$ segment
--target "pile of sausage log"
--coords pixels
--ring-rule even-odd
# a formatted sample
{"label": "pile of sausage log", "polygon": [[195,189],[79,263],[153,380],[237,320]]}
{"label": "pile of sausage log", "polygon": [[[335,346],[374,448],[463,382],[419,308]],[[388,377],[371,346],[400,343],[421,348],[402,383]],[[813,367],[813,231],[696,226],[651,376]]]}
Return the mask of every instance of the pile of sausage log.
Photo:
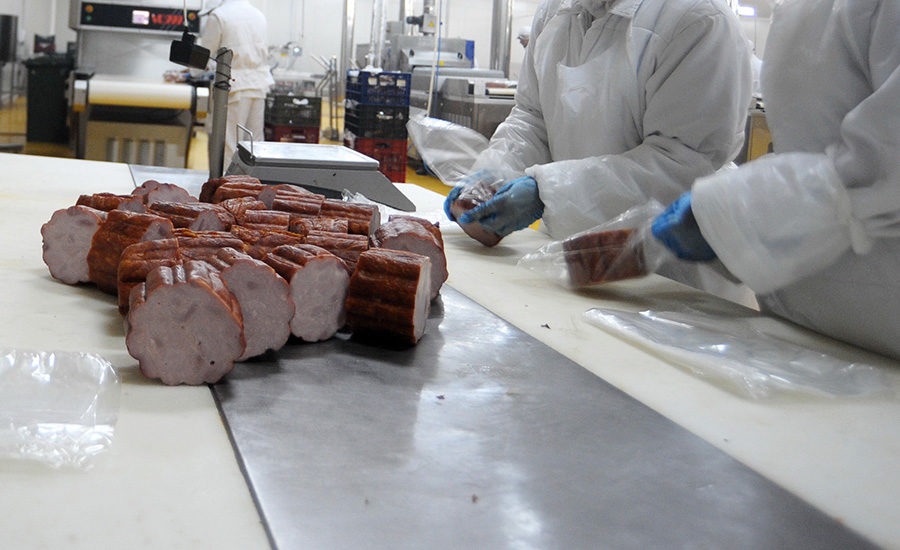
{"label": "pile of sausage log", "polygon": [[409,216],[393,216],[383,225],[375,205],[337,201],[292,185],[266,185],[249,176],[228,176],[206,182],[198,199],[174,184],[147,181],[130,195],[100,194],[80,196],[75,206],[56,211],[42,228],[43,258],[53,277],[67,284],[92,283],[105,292],[118,296],[119,312],[125,317],[126,345],[144,375],[170,385],[214,383],[232,370],[234,363],[285,346],[291,334],[309,343],[329,339],[346,326],[354,334],[414,344],[423,336],[430,305],[448,275],[440,229],[429,221]]}

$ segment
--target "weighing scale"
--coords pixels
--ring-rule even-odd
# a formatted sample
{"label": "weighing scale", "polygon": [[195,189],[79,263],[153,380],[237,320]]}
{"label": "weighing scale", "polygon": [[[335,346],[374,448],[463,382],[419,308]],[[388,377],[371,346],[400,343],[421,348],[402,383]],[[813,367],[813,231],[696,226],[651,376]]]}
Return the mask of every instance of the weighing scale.
{"label": "weighing scale", "polygon": [[236,151],[225,173],[229,175],[239,174],[252,176],[267,184],[287,184],[299,186],[332,198],[340,198],[343,190],[361,194],[373,201],[404,211],[415,211],[415,205],[404,195],[378,170],[380,162],[359,152],[340,145],[279,142],[261,142],[249,140],[238,142]]}

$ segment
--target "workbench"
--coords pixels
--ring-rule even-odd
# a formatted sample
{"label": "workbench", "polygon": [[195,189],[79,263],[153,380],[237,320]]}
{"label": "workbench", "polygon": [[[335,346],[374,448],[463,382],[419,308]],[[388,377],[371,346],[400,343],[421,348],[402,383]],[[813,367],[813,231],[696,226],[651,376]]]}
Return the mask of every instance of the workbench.
{"label": "workbench", "polygon": [[[143,377],[125,348],[124,333],[115,298],[86,285],[67,286],[52,279],[42,261],[40,228],[55,210],[73,205],[78,195],[99,192],[129,193],[136,178],[125,164],[0,154],[0,236],[2,240],[0,348],[89,351],[109,359],[121,379],[121,405],[112,446],[88,470],[52,469],[34,462],[0,460],[0,541],[8,548],[265,548],[278,541],[259,506],[260,495],[245,475],[248,468],[220,411],[222,392],[215,396],[209,387],[167,387]],[[444,236],[450,274],[441,338],[453,337],[451,310],[483,308],[496,327],[510,326],[538,352],[556,354],[579,367],[566,375],[589,388],[581,400],[591,400],[591,381],[669,423],[708,454],[721,452],[731,471],[745,470],[818,514],[830,525],[882,547],[900,548],[900,401],[896,396],[841,398],[784,396],[757,400],[739,396],[589,323],[581,315],[587,309],[602,306],[636,309],[666,298],[694,299],[701,293],[655,275],[588,291],[568,291],[514,265],[520,257],[549,241],[544,234],[528,230],[512,235],[495,248],[487,249],[453,228],[445,227]],[[518,533],[533,532],[533,538],[512,537],[499,544],[470,532],[456,540],[422,543],[422,547],[453,547],[456,543],[488,547],[559,547],[559,539],[540,537],[541,517],[524,502],[511,499],[492,504],[477,485],[464,488],[468,506],[513,510],[508,516],[530,524],[507,527]],[[896,384],[900,371],[896,362],[811,334],[809,346],[877,366]],[[433,419],[437,404],[452,410],[453,395],[429,395],[427,386],[418,388],[418,398],[401,404],[421,419]],[[360,508],[345,512],[350,517],[385,513],[377,496],[380,479],[360,491]],[[438,213],[443,197],[417,187],[399,184],[421,212]],[[415,526],[395,531],[399,541],[369,540],[371,548],[416,547]],[[595,547],[640,547],[641,533],[624,530],[609,545],[598,539]],[[594,457],[576,455],[586,446],[573,439],[571,447],[557,450],[589,466]],[[625,425],[618,438],[642,437],[643,424]],[[377,374],[377,363],[357,358],[360,368]],[[398,446],[394,460],[422,449]],[[766,509],[758,515],[777,518],[781,510]],[[747,506],[742,494],[734,493],[735,507]],[[662,540],[672,525],[656,525]],[[580,513],[590,523],[590,501]],[[401,517],[415,516],[415,510],[399,510]],[[627,526],[629,510],[618,511]],[[497,469],[496,476],[517,474]],[[583,540],[567,547],[587,547]],[[391,384],[387,374],[378,383]],[[355,438],[366,433],[350,429]],[[716,491],[713,485],[696,491]],[[462,522],[455,530],[466,533]],[[338,517],[329,526],[342,525]]]}

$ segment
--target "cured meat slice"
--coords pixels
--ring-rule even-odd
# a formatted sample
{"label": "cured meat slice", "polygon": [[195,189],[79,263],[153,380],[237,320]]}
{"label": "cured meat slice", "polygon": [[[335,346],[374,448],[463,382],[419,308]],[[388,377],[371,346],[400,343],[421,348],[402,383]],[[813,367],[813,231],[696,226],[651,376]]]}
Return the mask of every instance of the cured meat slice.
{"label": "cured meat slice", "polygon": [[431,276],[430,295],[431,299],[437,298],[441,285],[448,279],[448,272],[442,237],[438,227],[424,219],[407,216],[393,216],[388,222],[380,226],[373,236],[372,240],[375,247],[397,250],[403,250],[427,256],[431,261]]}
{"label": "cured meat slice", "polygon": [[186,228],[198,231],[210,230],[215,231],[228,231],[235,222],[234,216],[223,207],[219,205],[199,202],[185,203],[159,201],[149,206],[148,212],[170,219],[176,228]]}
{"label": "cured meat slice", "polygon": [[289,230],[292,232],[305,235],[312,231],[338,233],[347,234],[349,223],[347,219],[343,218],[333,218],[316,216],[318,217],[299,217],[291,219]]}
{"label": "cured meat slice", "polygon": [[66,284],[74,284],[91,281],[87,258],[94,235],[107,217],[107,212],[90,207],[77,205],[65,209],[57,210],[41,228],[43,243],[42,259],[49,269],[52,277]]}
{"label": "cured meat slice", "polygon": [[288,231],[257,229],[252,229],[239,226],[234,226],[231,231],[233,235],[243,241],[244,245],[244,251],[252,257],[261,260],[271,251],[281,245],[292,245],[305,243],[305,237]]}
{"label": "cured meat slice", "polygon": [[351,278],[346,305],[348,323],[354,334],[369,337],[381,337],[415,345],[425,333],[430,301],[429,291],[431,276],[430,260],[424,256],[410,252],[373,248],[363,253]]}
{"label": "cured meat slice", "polygon": [[202,260],[212,263],[221,249],[230,248],[242,250],[243,242],[230,233],[212,231],[196,232],[184,229],[176,229],[174,238],[142,242],[128,246],[122,253],[117,273],[118,287],[118,300],[119,312],[123,315],[127,313],[131,289],[145,280],[149,271],[161,265],[170,267],[191,260]]}
{"label": "cured meat slice", "polygon": [[336,217],[348,219],[349,225],[349,233],[363,235],[367,236],[373,234],[380,224],[380,212],[376,206],[367,204],[353,203],[330,199],[326,199],[323,203],[319,213],[319,215],[326,217]]}
{"label": "cured meat slice", "polygon": [[248,210],[267,210],[265,203],[252,197],[238,197],[240,198],[227,199],[218,203],[234,216],[237,223],[240,224]]}
{"label": "cured meat slice", "polygon": [[168,385],[215,383],[233,369],[234,361],[243,354],[245,347],[240,309],[236,299],[226,288],[217,272],[204,262],[188,262],[174,267],[159,266],[149,273],[146,282],[136,287],[132,292],[130,309],[126,324],[126,344],[129,354],[138,360],[142,374]]}
{"label": "cured meat slice", "polygon": [[99,193],[91,195],[81,195],[75,205],[81,205],[105,211],[117,209],[143,213],[146,212],[146,208],[141,197],[137,197],[133,195],[118,195],[110,193]]}
{"label": "cured meat slice", "polygon": [[325,249],[337,256],[346,263],[348,273],[352,273],[355,268],[360,255],[369,248],[369,239],[363,235],[348,234],[324,232],[311,230],[305,235],[305,242]]}
{"label": "cured meat slice", "polygon": [[222,185],[229,182],[237,183],[242,182],[253,183],[257,184],[261,183],[259,179],[252,176],[244,175],[228,175],[221,178],[215,178],[209,180],[203,184],[199,197],[199,201],[209,203],[214,202],[213,197],[217,189]]}
{"label": "cured meat slice", "polygon": [[296,194],[298,195],[280,196],[276,196],[272,204],[272,209],[290,213],[292,219],[302,216],[308,217],[319,216],[321,208],[325,201],[325,197],[320,195],[304,195]]}
{"label": "cured meat slice", "polygon": [[315,342],[330,338],[346,323],[345,304],[349,282],[349,276],[342,261],[330,252],[316,246],[300,244],[280,246],[266,256],[265,262],[290,283],[290,293],[295,309],[290,325],[291,331],[294,335],[306,341]]}
{"label": "cured meat slice", "polygon": [[87,258],[90,279],[103,291],[114,295],[118,294],[117,271],[121,254],[127,246],[142,241],[172,237],[174,229],[170,220],[159,216],[112,209],[107,215],[106,219],[94,234]]}
{"label": "cured meat slice", "polygon": [[299,196],[316,197],[325,198],[324,195],[319,194],[300,186],[287,184],[279,184],[273,186],[276,191],[276,198],[284,199],[285,198],[290,198]]}
{"label": "cured meat slice", "polygon": [[285,231],[289,230],[290,216],[287,212],[281,212],[273,210],[247,210],[239,225],[253,229],[272,229]]}
{"label": "cured meat slice", "polygon": [[[462,214],[489,200],[495,195],[497,190],[494,185],[483,182],[472,185],[461,192],[453,202],[450,209],[454,218],[458,220]],[[464,224],[459,222],[460,227],[471,237],[486,246],[490,247],[498,244],[503,237],[476,222]]]}
{"label": "cured meat slice", "polygon": [[179,229],[174,232],[178,242],[179,254],[181,261],[194,260],[201,260],[208,261],[217,255],[218,250],[229,247],[242,251],[244,246],[243,241],[230,232],[210,231],[193,232],[189,230]]}
{"label": "cured meat slice", "polygon": [[213,194],[213,203],[218,203],[228,199],[244,197],[251,197],[261,201],[265,204],[267,209],[271,209],[274,198],[277,191],[271,186],[256,182],[250,181],[227,181],[218,187]]}
{"label": "cured meat slice", "polygon": [[141,198],[145,206],[149,206],[157,202],[163,201],[168,202],[197,202],[198,199],[194,197],[182,187],[169,183],[161,183],[155,180],[147,180],[139,187],[132,191],[132,195],[136,196]]}
{"label": "cured meat slice", "polygon": [[643,260],[643,253],[639,243],[633,244],[628,240],[634,231],[630,229],[620,229],[579,234],[563,241],[564,256],[571,286],[578,287],[647,275],[647,270]]}
{"label": "cured meat slice", "polygon": [[295,311],[288,283],[267,264],[229,247],[220,249],[210,263],[220,271],[221,278],[239,303],[242,315],[246,348],[239,361],[262,354],[269,350],[276,351],[285,345],[291,333],[291,322]]}
{"label": "cured meat slice", "polygon": [[125,315],[128,311],[131,292],[134,287],[146,281],[147,273],[160,266],[173,267],[181,262],[178,250],[178,241],[175,237],[141,242],[130,245],[123,250],[117,270],[118,292],[118,308],[120,314]]}

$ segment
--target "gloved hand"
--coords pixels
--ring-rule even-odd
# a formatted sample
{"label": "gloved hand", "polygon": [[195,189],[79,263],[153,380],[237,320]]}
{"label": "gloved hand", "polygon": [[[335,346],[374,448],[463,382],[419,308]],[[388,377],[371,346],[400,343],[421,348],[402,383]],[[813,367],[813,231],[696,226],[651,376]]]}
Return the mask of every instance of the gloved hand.
{"label": "gloved hand", "polygon": [[444,212],[451,221],[457,221],[451,210],[451,206],[457,199],[462,191],[477,184],[483,184],[488,186],[501,181],[494,173],[486,169],[481,169],[461,179],[457,185],[453,188],[445,200],[443,206]]}
{"label": "gloved hand", "polygon": [[544,205],[539,196],[537,182],[531,177],[525,176],[511,181],[498,190],[494,197],[473,209],[462,214],[458,221],[461,225],[475,222],[503,237],[515,231],[526,227],[543,216]]}
{"label": "gloved hand", "polygon": [[701,233],[691,208],[691,192],[689,191],[682,195],[664,210],[653,222],[651,228],[651,233],[676,255],[679,259],[694,261],[709,261],[716,258],[716,254]]}

